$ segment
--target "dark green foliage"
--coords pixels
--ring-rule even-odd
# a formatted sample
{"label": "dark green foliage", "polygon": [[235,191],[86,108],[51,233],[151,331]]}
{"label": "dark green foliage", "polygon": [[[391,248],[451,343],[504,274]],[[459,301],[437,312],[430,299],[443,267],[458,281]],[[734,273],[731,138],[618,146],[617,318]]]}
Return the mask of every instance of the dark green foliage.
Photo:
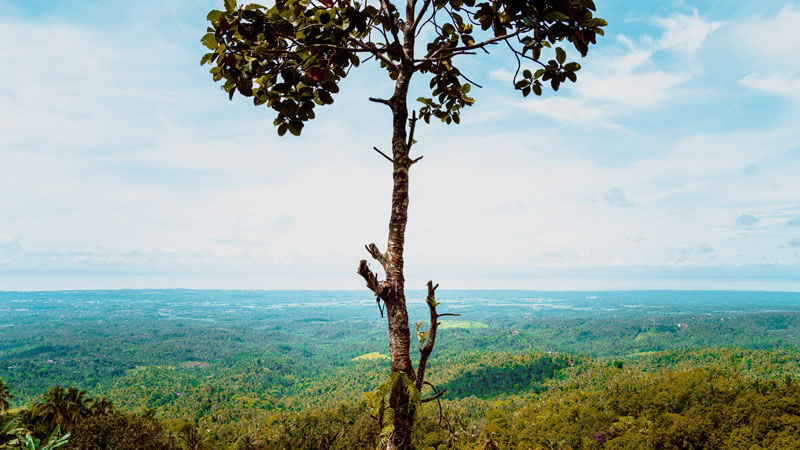
{"label": "dark green foliage", "polygon": [[0,413],[2,413],[9,408],[9,400],[15,398],[10,393],[9,387],[3,381],[0,377]]}
{"label": "dark green foliage", "polygon": [[[201,64],[211,64],[210,73],[215,81],[223,81],[222,87],[232,99],[235,92],[252,98],[255,105],[265,104],[278,113],[274,123],[279,135],[300,133],[305,123],[315,117],[314,107],[332,103],[340,81],[363,59],[374,58],[393,80],[418,72],[430,76],[430,97],[420,97],[419,117],[429,122],[432,115],[447,123],[460,123],[460,109],[475,102],[468,94],[471,88],[454,58],[495,43],[507,45],[519,62],[524,61],[541,66],[538,71],[523,70],[519,81],[521,62],[514,77],[514,86],[526,96],[531,92],[541,96],[543,82],[548,82],[554,91],[566,80],[575,81],[580,64],[566,61],[567,53],[559,44],[568,42],[584,57],[607,22],[592,15],[596,7],[591,0],[546,0],[479,2],[473,0],[431,1],[420,2],[417,20],[410,29],[402,22],[406,6],[386,1],[386,7],[342,0],[320,0],[321,5],[308,0],[280,0],[270,7],[253,4],[237,6],[236,1],[226,1],[224,10],[213,10],[207,16],[210,26],[200,41],[211,51],[202,57]],[[425,56],[413,57],[405,47],[408,33],[426,37],[432,35],[425,45]],[[552,49],[553,59],[542,60],[544,49]]]}
{"label": "dark green foliage", "polygon": [[572,360],[565,356],[556,357],[536,355],[529,355],[517,356],[498,364],[491,360],[498,356],[500,360],[507,359],[501,356],[488,353],[483,356],[486,363],[465,371],[457,377],[442,385],[449,393],[448,398],[463,398],[469,396],[475,396],[481,398],[493,398],[503,395],[545,391],[545,383],[554,377],[557,371],[569,366]]}
{"label": "dark green foliage", "polygon": [[349,449],[374,448],[378,440],[378,429],[374,420],[369,416],[365,404],[356,406],[343,406],[334,409],[310,410],[299,413],[283,412],[270,417],[264,428],[251,438],[251,442],[259,448],[294,449],[318,449],[322,448],[347,450]]}
{"label": "dark green foliage", "polygon": [[92,450],[167,450],[179,448],[174,439],[169,438],[158,420],[148,417],[115,411],[111,413],[93,416],[83,421],[73,428],[68,449]]}
{"label": "dark green foliage", "polygon": [[[418,430],[420,446],[481,447],[491,440],[498,446],[531,445],[549,446],[547,439],[597,449],[594,434],[600,433],[617,447],[644,448],[658,440],[685,439],[689,442],[743,442],[741,449],[758,442],[763,447],[792,448],[793,388],[800,376],[800,355],[797,351],[800,315],[790,310],[799,298],[783,294],[745,295],[728,307],[742,312],[733,313],[712,304],[663,306],[658,295],[619,299],[619,304],[644,303],[634,310],[607,301],[594,310],[584,293],[559,301],[564,308],[535,312],[524,301],[498,309],[464,293],[448,295],[463,300],[462,319],[485,322],[489,328],[441,328],[441,349],[431,361],[431,383],[449,389],[442,398],[444,418],[440,425],[437,402],[424,403]],[[384,360],[350,361],[356,355],[385,351],[383,323],[351,319],[373,313],[374,303],[361,306],[310,307],[311,302],[332,303],[354,293],[311,293],[296,308],[298,293],[287,294],[284,304],[243,292],[241,301],[218,293],[175,292],[157,301],[144,301],[141,294],[113,293],[120,301],[104,300],[110,294],[82,295],[88,303],[77,303],[67,294],[47,294],[46,313],[33,301],[28,312],[12,312],[13,327],[0,331],[0,373],[12,397],[9,413],[0,413],[0,429],[20,429],[45,442],[52,432],[50,420],[33,406],[49,397],[83,398],[81,410],[62,433],[72,432],[71,439],[85,439],[77,431],[112,409],[99,395],[106,395],[126,416],[150,407],[167,435],[154,437],[154,442],[176,437],[184,423],[195,424],[202,444],[226,448],[289,448],[293,445],[312,447],[326,441],[338,448],[365,448],[376,442],[378,427],[361,401],[364,392],[373,390],[388,376]],[[71,376],[77,389],[47,389]],[[427,313],[421,299],[419,310],[411,303],[412,320]],[[141,418],[132,417],[131,426],[147,425]],[[7,431],[0,444],[17,438]],[[760,312],[765,306],[786,312]],[[264,304],[263,310],[244,307],[252,304]],[[577,354],[568,366],[566,353]],[[84,387],[94,398],[79,395]],[[102,327],[93,313],[105,317]],[[537,427],[523,424],[528,417]],[[220,306],[207,306],[207,298]],[[564,404],[563,414],[553,411]],[[427,386],[421,395],[432,395]],[[101,364],[85,364],[98,358]]]}
{"label": "dark green foliage", "polygon": [[[437,403],[424,403],[415,436],[418,448],[549,448],[638,448],[657,449],[680,448],[795,448],[800,442],[800,390],[795,378],[800,374],[800,358],[797,354],[726,349],[701,350],[664,353],[628,360],[621,369],[607,360],[584,359],[569,367],[567,356],[486,354],[499,374],[502,368],[526,374],[538,380],[552,371],[556,376],[538,386],[546,388],[500,392],[482,399],[471,396],[442,402],[441,416]],[[220,448],[253,449],[341,449],[374,448],[379,438],[375,420],[369,416],[369,406],[353,398],[335,407],[306,406],[302,411],[275,410],[266,414],[239,418],[239,432],[225,434],[225,424],[207,422],[200,428],[191,420],[157,420],[151,412],[139,414],[110,409],[104,413],[92,413],[70,426],[69,449],[197,449]],[[0,444],[17,438],[7,430],[33,430],[33,439],[46,442],[51,432],[37,424],[46,422],[31,407],[0,418]],[[70,392],[70,388],[53,388],[48,392]],[[483,388],[474,388],[476,392],[486,394]],[[218,409],[237,407],[223,404]]]}
{"label": "dark green foliage", "polygon": [[66,388],[62,388],[57,385],[49,390],[43,397],[44,398],[33,407],[33,411],[41,422],[46,426],[48,430],[53,431],[57,425],[68,430],[74,425],[78,423],[91,414],[92,410],[92,403],[86,392],[72,387]]}

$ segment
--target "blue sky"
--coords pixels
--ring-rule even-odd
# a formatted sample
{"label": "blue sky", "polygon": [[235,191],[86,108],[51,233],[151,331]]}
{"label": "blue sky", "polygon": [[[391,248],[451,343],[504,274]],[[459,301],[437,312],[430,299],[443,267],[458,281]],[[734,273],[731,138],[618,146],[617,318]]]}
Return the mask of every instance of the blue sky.
{"label": "blue sky", "polygon": [[[523,99],[510,87],[511,59],[500,50],[463,61],[464,72],[485,87],[472,90],[477,102],[459,126],[432,125],[418,128],[416,151],[426,158],[413,169],[407,255],[408,285],[421,288],[430,277],[450,288],[600,289],[649,288],[800,289],[800,43],[800,1],[598,1],[598,14],[609,21],[608,33],[582,62],[578,83],[539,98]],[[367,101],[367,96],[387,96],[392,87],[377,68],[364,66],[347,78],[333,106],[322,109],[300,138],[278,138],[271,125],[272,113],[237,97],[230,103],[200,64],[206,12],[222,2],[0,1],[0,28],[5,31],[0,93],[0,289],[165,288],[361,289],[363,283],[354,272],[366,242],[385,243],[390,193],[390,167],[371,147],[388,147],[390,119],[385,108]]]}

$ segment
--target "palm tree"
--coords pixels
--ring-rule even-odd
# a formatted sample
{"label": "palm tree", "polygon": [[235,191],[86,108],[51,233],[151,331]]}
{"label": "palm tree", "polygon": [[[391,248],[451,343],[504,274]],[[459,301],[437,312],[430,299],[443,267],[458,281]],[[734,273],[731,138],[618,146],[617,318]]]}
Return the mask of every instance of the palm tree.
{"label": "palm tree", "polygon": [[58,424],[68,430],[71,426],[90,414],[91,410],[91,400],[85,391],[80,391],[72,387],[65,389],[58,385],[49,390],[44,396],[44,400],[35,406],[36,411],[47,425],[53,431]]}
{"label": "palm tree", "polygon": [[113,403],[108,400],[105,396],[99,398],[94,400],[91,404],[90,415],[95,416],[108,414],[114,410]]}
{"label": "palm tree", "polygon": [[2,379],[0,379],[0,414],[8,409],[10,405],[8,400],[14,398],[10,393],[9,386],[4,383]]}
{"label": "palm tree", "polygon": [[178,440],[182,442],[187,449],[192,450],[201,450],[205,448],[207,443],[209,443],[209,436],[204,436],[195,423],[186,421],[179,429],[177,433]]}

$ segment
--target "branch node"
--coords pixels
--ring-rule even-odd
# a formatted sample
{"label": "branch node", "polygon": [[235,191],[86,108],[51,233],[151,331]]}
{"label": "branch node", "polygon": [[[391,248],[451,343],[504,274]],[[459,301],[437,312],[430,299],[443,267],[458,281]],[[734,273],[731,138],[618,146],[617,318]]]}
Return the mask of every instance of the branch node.
{"label": "branch node", "polygon": [[388,254],[382,253],[374,243],[364,246],[369,254],[383,266],[385,271],[388,267]]}

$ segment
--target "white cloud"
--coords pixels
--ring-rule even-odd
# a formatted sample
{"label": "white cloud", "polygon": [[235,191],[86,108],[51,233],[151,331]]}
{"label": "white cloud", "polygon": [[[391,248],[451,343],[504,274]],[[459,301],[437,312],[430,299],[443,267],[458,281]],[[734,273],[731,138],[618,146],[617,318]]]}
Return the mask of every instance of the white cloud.
{"label": "white cloud", "polygon": [[758,90],[796,100],[800,100],[800,78],[796,78],[781,74],[761,75],[753,73],[746,76],[740,80],[740,84],[752,89]]}
{"label": "white cloud", "polygon": [[671,94],[677,85],[689,79],[689,75],[670,73],[656,70],[647,72],[618,71],[608,76],[589,75],[580,81],[577,91],[587,99],[602,101],[606,105],[604,113],[611,115],[619,115],[619,108],[626,108],[625,112],[629,113],[644,108],[658,107],[664,104],[667,99],[674,98]]}
{"label": "white cloud", "polygon": [[[665,69],[658,68],[655,58],[657,53],[663,51],[680,54],[682,61],[693,56],[702,46],[708,36],[723,24],[703,19],[695,9],[692,15],[679,14],[653,20],[664,29],[659,38],[655,39],[645,36],[635,41],[623,34],[616,37],[622,47],[614,51],[594,50],[601,53],[593,58],[579,74],[579,81],[574,87],[569,83],[564,93],[558,94],[558,100],[532,98],[524,104],[526,109],[564,123],[573,123],[606,127],[619,130],[624,129],[619,124],[622,118],[667,105],[671,101],[681,98],[680,85],[690,80],[694,70],[687,68],[685,63]],[[510,75],[500,68],[490,73],[493,78]]]}
{"label": "white cloud", "polygon": [[596,125],[619,128],[605,119],[607,111],[603,108],[590,106],[586,99],[579,99],[564,97],[549,97],[547,98],[537,98],[518,103],[520,106],[531,112],[546,116],[559,122],[566,123],[572,123],[586,125]]}
{"label": "white cloud", "polygon": [[[270,113],[239,100],[230,103],[197,64],[202,24],[189,24],[185,37],[147,39],[147,27],[114,37],[103,30],[55,23],[9,23],[1,24],[9,33],[9,70],[0,71],[0,118],[4,124],[0,192],[13,192],[2,201],[0,247],[19,249],[5,268],[137,270],[182,274],[182,278],[142,278],[138,286],[215,286],[208,274],[237,274],[239,281],[226,287],[361,288],[361,281],[352,273],[368,242],[385,245],[391,167],[370,148],[386,146],[389,137],[388,112],[362,98],[366,86],[380,94],[386,82],[354,70],[332,108],[323,108],[302,138],[275,139]],[[791,156],[800,137],[795,125],[706,127],[702,122],[709,117],[723,117],[735,107],[706,104],[690,91],[708,60],[697,58],[698,72],[665,56],[695,53],[718,24],[693,14],[664,18],[662,35],[602,41],[579,74],[579,82],[544,98],[510,101],[489,84],[461,127],[418,125],[415,152],[426,156],[412,171],[407,263],[409,286],[420,287],[432,276],[455,288],[456,281],[488,276],[483,287],[496,287],[508,271],[539,273],[547,267],[703,265],[745,265],[764,260],[800,264],[789,252],[775,250],[798,237],[787,221],[797,215],[798,161]],[[759,218],[758,227],[731,226],[744,210]],[[508,107],[514,102],[533,114],[551,117],[555,123],[535,120]],[[486,65],[492,79],[507,81],[512,73]],[[700,41],[683,41],[674,34],[681,30]],[[629,205],[634,199],[636,208],[608,208],[608,204]],[[764,75],[755,72],[748,82],[763,81]],[[529,280],[524,287],[542,287]]]}
{"label": "white cloud", "polygon": [[489,76],[491,79],[505,82],[509,82],[513,80],[514,73],[502,68],[501,68],[490,71]]}
{"label": "white cloud", "polygon": [[668,17],[656,18],[654,22],[664,28],[664,32],[657,42],[657,48],[683,53],[688,57],[692,57],[703,45],[707,37],[713,32],[722,26],[722,22],[709,21],[701,17],[696,9],[693,10],[691,15],[681,14],[676,14]]}
{"label": "white cloud", "polygon": [[12,253],[20,252],[22,249],[18,239],[10,235],[6,234],[0,233],[0,253]]}
{"label": "white cloud", "polygon": [[795,57],[800,39],[800,6],[788,3],[774,15],[767,13],[772,8],[762,8],[765,13],[731,23],[728,32],[731,51],[742,56],[743,60],[748,61],[755,67],[768,67],[772,70],[800,71],[800,58]]}

